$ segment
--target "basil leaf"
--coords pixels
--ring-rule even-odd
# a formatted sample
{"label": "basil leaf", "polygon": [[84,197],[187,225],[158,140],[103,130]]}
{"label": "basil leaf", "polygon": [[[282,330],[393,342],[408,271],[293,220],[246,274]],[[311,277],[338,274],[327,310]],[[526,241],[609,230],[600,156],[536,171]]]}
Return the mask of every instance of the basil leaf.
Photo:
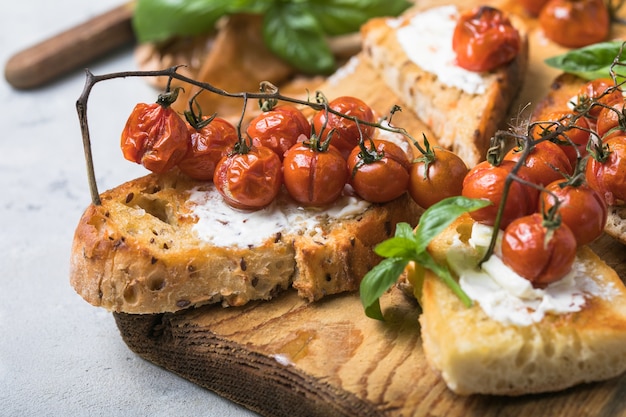
{"label": "basil leaf", "polygon": [[264,41],[272,52],[305,73],[330,73],[335,67],[335,59],[325,38],[323,30],[313,15],[309,12],[304,4],[298,3],[277,3],[266,12],[264,17],[263,32]]}
{"label": "basil leaf", "polygon": [[205,33],[212,29],[219,18],[227,14],[240,12],[253,13],[263,13],[273,1],[271,0],[258,1],[252,0],[138,0],[136,4],[132,22],[135,34],[139,42],[160,41],[176,36],[190,36]]}
{"label": "basil leaf", "polygon": [[374,248],[375,253],[383,257],[389,258],[396,257],[403,257],[411,260],[416,250],[414,230],[409,223],[401,222],[396,225],[395,236],[380,243]]}
{"label": "basil leaf", "polygon": [[610,76],[610,68],[616,58],[619,57],[619,62],[625,62],[621,49],[624,43],[623,41],[611,41],[593,44],[582,48],[572,50],[560,55],[548,58],[544,61],[547,65],[578,76],[586,80],[591,80],[599,78],[605,78]]}
{"label": "basil leaf", "polygon": [[452,291],[461,301],[466,307],[471,307],[473,303],[471,299],[460,286],[456,279],[452,275],[447,266],[438,264],[430,254],[426,251],[419,253],[417,262],[437,275]]}
{"label": "basil leaf", "polygon": [[327,35],[339,35],[354,32],[359,30],[361,25],[371,18],[378,16],[396,16],[408,8],[412,3],[405,0],[310,0],[307,4],[307,8],[313,14],[320,24]]}
{"label": "basil leaf", "polygon": [[417,246],[413,237],[409,238],[399,237],[393,237],[378,244],[374,249],[375,253],[382,257],[391,258],[396,257],[411,258],[415,254]]}
{"label": "basil leaf", "polygon": [[416,252],[419,253],[426,251],[428,244],[439,234],[444,230],[457,218],[462,214],[476,210],[491,204],[488,200],[472,199],[460,196],[455,196],[444,199],[430,207],[423,213],[420,219],[419,225],[416,230]]}
{"label": "basil leaf", "polygon": [[413,227],[409,224],[405,222],[401,222],[396,224],[395,238],[396,237],[411,239],[414,239],[414,232]]}
{"label": "basil leaf", "polygon": [[363,278],[360,285],[360,296],[362,304],[368,317],[380,320],[384,319],[380,308],[379,299],[397,280],[408,264],[408,260],[401,258],[386,258],[368,272]]}

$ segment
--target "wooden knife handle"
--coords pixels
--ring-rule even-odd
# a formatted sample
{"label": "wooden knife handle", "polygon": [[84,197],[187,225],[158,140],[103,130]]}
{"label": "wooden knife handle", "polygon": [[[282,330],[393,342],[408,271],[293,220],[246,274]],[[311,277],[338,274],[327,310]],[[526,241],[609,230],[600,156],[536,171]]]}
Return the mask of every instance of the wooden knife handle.
{"label": "wooden knife handle", "polygon": [[62,32],[55,36],[17,53],[8,60],[5,67],[5,77],[8,83],[19,89],[28,89],[41,86],[117,48],[134,40],[134,35],[131,24],[133,6],[132,1],[95,17],[86,22]]}

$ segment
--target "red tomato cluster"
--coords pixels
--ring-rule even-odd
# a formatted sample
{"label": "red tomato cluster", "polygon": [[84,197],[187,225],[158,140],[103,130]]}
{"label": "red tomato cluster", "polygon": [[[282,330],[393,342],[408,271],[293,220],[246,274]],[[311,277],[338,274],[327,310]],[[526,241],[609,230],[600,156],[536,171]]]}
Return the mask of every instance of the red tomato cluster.
{"label": "red tomato cluster", "polygon": [[581,88],[578,95],[579,106],[575,109],[587,120],[592,132],[587,148],[589,152],[585,169],[585,175],[588,185],[599,193],[607,205],[621,205],[626,201],[626,115],[624,95],[619,87],[610,79],[600,79],[587,82]]}
{"label": "red tomato cluster", "polygon": [[239,137],[237,130],[231,123],[214,115],[210,117],[199,116],[190,111],[185,113],[186,121],[168,106],[176,99],[174,94],[151,105],[138,104],[130,116],[122,134],[121,147],[127,159],[142,164],[155,173],[160,173],[177,166],[181,172],[196,180],[212,181],[227,203],[235,208],[250,210],[263,208],[273,201],[283,186],[295,201],[304,206],[325,206],[333,203],[349,184],[356,195],[372,203],[384,203],[397,198],[408,191],[418,204],[426,208],[444,198],[460,194],[462,181],[468,169],[463,161],[452,152],[442,149],[432,150],[426,140],[424,156],[410,162],[406,152],[393,142],[375,138],[376,121],[373,110],[360,99],[349,96],[338,97],[327,104],[334,111],[320,110],[309,121],[300,110],[289,104],[281,105],[257,115],[247,126],[245,139]]}
{"label": "red tomato cluster", "polygon": [[[488,199],[491,205],[471,213],[476,221],[492,225],[498,223],[503,232],[502,256],[505,263],[538,287],[544,286],[564,275],[571,266],[577,247],[591,243],[602,234],[606,223],[608,206],[626,202],[626,116],[623,93],[610,80],[596,80],[585,83],[579,90],[578,105],[572,111],[557,111],[548,113],[530,125],[530,148],[518,147],[508,152],[498,166],[485,161],[472,168],[465,178],[462,193],[465,197]],[[518,179],[513,179],[512,170],[521,157],[523,161],[516,173]],[[533,259],[533,263],[525,262],[530,255]]]}
{"label": "red tomato cluster", "polygon": [[[176,95],[165,95],[152,105],[140,104],[132,111],[122,134],[122,149],[125,157],[157,173],[178,166],[182,172],[194,179],[213,182],[228,204],[238,209],[253,210],[265,207],[275,199],[283,186],[295,201],[304,206],[325,206],[333,203],[349,184],[358,196],[373,203],[388,202],[408,192],[418,205],[427,208],[445,198],[458,195],[489,200],[492,204],[470,214],[476,221],[490,225],[498,224],[504,231],[502,260],[537,286],[543,286],[563,276],[571,265],[577,247],[591,242],[602,233],[607,216],[607,202],[624,199],[626,141],[622,100],[607,98],[613,91],[601,91],[604,84],[598,82],[581,88],[581,102],[588,100],[587,111],[603,99],[602,111],[588,111],[582,115],[576,111],[555,113],[531,126],[532,141],[511,150],[497,166],[485,161],[469,169],[457,155],[447,150],[431,148],[425,137],[422,144],[414,143],[423,155],[411,162],[405,151],[392,142],[375,138],[375,118],[372,109],[356,97],[340,97],[328,103],[328,109],[318,110],[310,123],[300,110],[291,105],[282,105],[262,113],[251,121],[246,130],[246,138],[241,138],[233,125],[217,116],[201,117],[186,113],[186,121],[168,107]],[[586,146],[590,139],[591,126],[602,126],[605,137],[592,153],[594,158],[586,154]],[[584,157],[588,158],[587,182],[571,181]],[[532,266],[518,260],[528,259],[530,253],[536,260]],[[556,222],[542,213],[559,214]],[[511,175],[523,157],[523,162],[515,172],[515,181]]]}
{"label": "red tomato cluster", "polygon": [[[537,287],[542,287],[563,277],[572,267],[577,247],[597,238],[602,233],[606,219],[606,208],[597,197],[598,206],[583,205],[583,200],[568,196],[583,189],[568,185],[564,177],[555,180],[556,167],[568,171],[563,173],[571,176],[572,170],[568,158],[558,145],[551,142],[542,141],[532,144],[530,149],[515,149],[508,153],[500,164],[494,165],[487,161],[481,162],[469,171],[463,184],[462,195],[469,198],[487,199],[491,204],[469,214],[477,222],[494,226],[498,224],[503,231],[502,244],[502,261]],[[574,232],[571,225],[578,226],[582,220],[589,220],[589,228],[580,227]],[[558,201],[558,214],[548,209]],[[600,224],[601,215],[597,212],[603,208],[604,219],[599,228],[594,225]],[[540,190],[542,185],[548,190],[557,190],[552,193]],[[596,193],[587,187],[588,193]]]}

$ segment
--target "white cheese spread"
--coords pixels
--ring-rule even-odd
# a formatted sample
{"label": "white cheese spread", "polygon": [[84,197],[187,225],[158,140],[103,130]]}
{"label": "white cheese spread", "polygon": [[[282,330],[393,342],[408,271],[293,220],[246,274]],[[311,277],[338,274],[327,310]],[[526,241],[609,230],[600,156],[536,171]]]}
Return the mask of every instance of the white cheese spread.
{"label": "white cheese spread", "polygon": [[354,218],[366,211],[371,204],[350,194],[348,185],[342,196],[331,206],[324,209],[316,208],[305,208],[298,205],[294,201],[284,198],[275,201],[265,208],[254,211],[246,211],[233,208],[226,203],[215,188],[212,186],[206,190],[197,188],[192,191],[188,201],[192,215],[197,220],[192,229],[194,234],[203,241],[219,247],[246,247],[259,245],[279,234],[307,234],[313,236],[321,232],[320,225],[324,222],[331,220]]}
{"label": "white cheese spread", "polygon": [[617,290],[612,286],[601,287],[593,278],[594,271],[591,267],[577,257],[572,269],[568,275],[542,289],[534,288],[531,283],[505,265],[499,255],[500,243],[498,238],[494,255],[479,268],[477,264],[488,248],[493,228],[475,222],[472,231],[472,236],[466,244],[457,239],[446,256],[451,269],[459,276],[460,286],[483,310],[491,318],[508,325],[527,326],[542,320],[546,313],[563,314],[580,311],[589,297],[599,297],[610,298]]}
{"label": "white cheese spread", "polygon": [[469,94],[484,94],[489,84],[483,73],[473,72],[460,67],[456,63],[456,55],[452,47],[452,39],[459,13],[455,6],[450,5],[429,9],[414,16],[405,24],[401,25],[399,19],[388,19],[388,26],[396,28],[397,40],[411,61],[424,70],[436,75],[442,84],[460,89]]}

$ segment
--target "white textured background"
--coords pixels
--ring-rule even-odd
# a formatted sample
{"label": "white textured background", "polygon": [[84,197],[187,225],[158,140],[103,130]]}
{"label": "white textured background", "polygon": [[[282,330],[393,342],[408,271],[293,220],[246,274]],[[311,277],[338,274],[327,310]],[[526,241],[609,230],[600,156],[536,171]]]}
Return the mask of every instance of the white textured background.
{"label": "white textured background", "polygon": [[[70,247],[74,229],[82,212],[90,201],[75,102],[84,87],[84,74],[80,70],[46,87],[31,91],[16,91],[2,78],[0,88],[0,416],[250,416],[254,414],[139,358],[126,347],[110,314],[83,301],[69,285],[68,276]],[[88,103],[97,175],[101,191],[144,173],[141,168],[124,161],[119,150],[119,133],[130,111],[137,101],[153,102],[157,94],[140,79],[128,79],[97,84]],[[40,0],[13,1],[0,15],[0,59],[3,68],[9,57],[21,49],[122,3],[118,0],[87,1],[81,0],[48,1]],[[136,69],[130,46],[91,64],[90,69],[96,74]]]}

